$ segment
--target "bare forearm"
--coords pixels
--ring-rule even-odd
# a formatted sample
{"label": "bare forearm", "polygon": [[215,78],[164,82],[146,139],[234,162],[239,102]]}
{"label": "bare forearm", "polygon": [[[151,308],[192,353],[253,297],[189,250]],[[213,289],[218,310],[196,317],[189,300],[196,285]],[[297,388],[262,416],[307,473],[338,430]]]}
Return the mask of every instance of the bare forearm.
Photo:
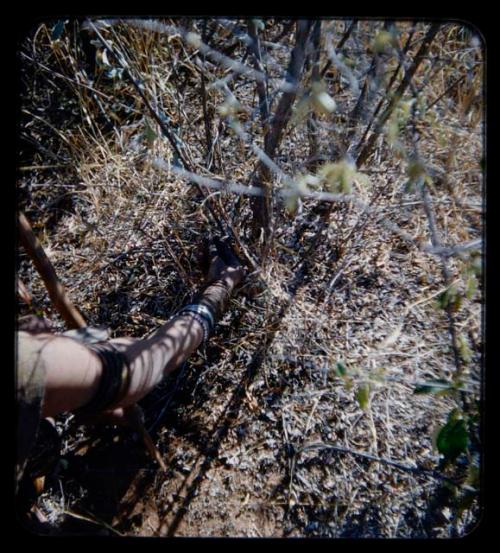
{"label": "bare forearm", "polygon": [[158,385],[164,377],[181,365],[196,349],[203,339],[203,330],[200,324],[189,317],[177,317],[161,327],[154,335],[147,339],[141,340],[128,347],[124,352],[129,365],[130,379],[127,391],[116,407],[125,407],[138,401]]}
{"label": "bare forearm", "polygon": [[[187,313],[186,315],[176,317],[161,327],[148,339],[139,341],[127,347],[124,351],[129,363],[130,371],[130,379],[128,391],[117,406],[122,407],[130,405],[143,397],[159,384],[163,378],[178,367],[196,350],[203,340],[203,325]],[[197,297],[196,302],[209,308],[212,312],[215,319],[219,318],[226,308],[228,300],[236,283],[232,278],[221,278],[210,285]]]}
{"label": "bare forearm", "polygon": [[[181,365],[197,348],[203,340],[204,333],[202,323],[187,314],[174,318],[161,327],[149,338],[142,340],[123,338],[112,340],[114,347],[123,353],[128,363],[129,371],[129,380],[127,386],[120,393],[121,400],[112,407],[116,408],[128,406],[138,401],[158,385],[164,377]],[[87,404],[95,394],[98,388],[103,369],[101,362],[96,353],[71,338],[46,334],[39,337],[41,358],[46,368],[46,388],[43,409],[44,416],[53,416],[64,411],[72,411]],[[212,311],[215,319],[219,318],[227,306],[227,302],[237,281],[229,276],[224,276],[208,286],[197,298],[196,302],[206,306]]]}

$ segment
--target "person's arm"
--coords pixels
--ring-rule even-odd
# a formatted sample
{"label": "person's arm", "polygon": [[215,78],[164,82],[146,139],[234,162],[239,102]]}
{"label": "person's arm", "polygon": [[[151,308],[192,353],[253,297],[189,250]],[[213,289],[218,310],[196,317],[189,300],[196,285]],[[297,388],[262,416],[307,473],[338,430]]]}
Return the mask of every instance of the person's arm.
{"label": "person's arm", "polygon": [[[180,365],[190,356],[203,340],[203,325],[189,313],[174,318],[158,329],[151,337],[141,340],[129,338],[120,338],[111,341],[116,349],[123,353],[128,363],[129,371],[129,379],[126,389],[122,391],[120,401],[112,406],[118,418],[123,409],[132,405],[147,394],[168,374]],[[36,337],[41,343],[46,374],[46,389],[42,413],[44,417],[53,416],[65,411],[73,411],[87,404],[96,395],[103,370],[101,360],[95,352],[73,339],[60,336],[40,335]],[[242,280],[243,270],[235,261],[227,263],[216,257],[212,262],[209,278],[210,283],[195,301],[211,310],[215,320],[223,313],[233,289]]]}
{"label": "person's arm", "polygon": [[[122,350],[126,357],[130,368],[130,381],[125,395],[116,407],[125,407],[137,402],[159,384],[164,377],[183,363],[198,347],[203,340],[203,325],[189,314],[185,314],[174,318],[160,328],[149,338],[124,346]],[[208,307],[214,315],[216,321],[226,308],[228,300],[234,288],[240,281],[242,277],[241,269],[228,267],[220,274],[218,279],[207,287],[198,297],[195,303]]]}

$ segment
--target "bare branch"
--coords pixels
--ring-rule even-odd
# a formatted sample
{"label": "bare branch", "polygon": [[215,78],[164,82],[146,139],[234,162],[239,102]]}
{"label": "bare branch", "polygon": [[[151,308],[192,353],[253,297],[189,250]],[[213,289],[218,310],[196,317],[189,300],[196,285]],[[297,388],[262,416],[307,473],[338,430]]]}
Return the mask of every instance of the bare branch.
{"label": "bare branch", "polygon": [[[304,64],[306,52],[306,47],[311,26],[311,22],[301,19],[297,24],[297,29],[295,45],[292,52],[287,74],[287,81],[291,86],[291,90],[283,92],[279,102],[268,132],[265,136],[265,152],[272,159],[280,143],[286,126],[290,118],[293,104],[295,100],[297,87]],[[271,233],[271,198],[270,189],[268,184],[269,176],[266,165],[261,162],[257,171],[255,181],[264,189],[264,197],[260,197],[254,200],[252,207],[254,215],[254,230],[258,234],[260,228],[264,229],[264,236],[268,239]]]}
{"label": "bare branch", "polygon": [[405,74],[398,88],[392,97],[390,103],[379,118],[375,127],[374,131],[360,152],[355,163],[358,167],[362,166],[372,151],[376,141],[382,130],[384,125],[387,121],[410,84],[412,79],[421,63],[426,56],[429,50],[433,40],[440,28],[440,23],[433,23],[428,30],[418,52],[417,53],[412,64]]}

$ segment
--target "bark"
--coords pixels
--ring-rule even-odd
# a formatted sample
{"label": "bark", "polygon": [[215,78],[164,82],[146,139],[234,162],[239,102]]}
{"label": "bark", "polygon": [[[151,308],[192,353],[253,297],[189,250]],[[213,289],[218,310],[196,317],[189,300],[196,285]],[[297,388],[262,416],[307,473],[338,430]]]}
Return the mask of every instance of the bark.
{"label": "bark", "polygon": [[56,309],[70,329],[86,327],[87,325],[84,319],[68,297],[63,285],[59,280],[52,264],[46,254],[42,246],[34,234],[29,223],[24,214],[19,213],[19,232],[20,242],[33,262],[47,289],[50,298]]}
{"label": "bark", "polygon": [[[297,95],[297,87],[303,70],[306,54],[306,47],[310,31],[313,23],[306,20],[299,20],[297,26],[295,45],[292,51],[287,73],[287,83],[293,85],[292,89],[283,92],[265,137],[265,152],[272,160],[282,140],[283,135],[292,113],[292,107]],[[270,170],[264,162],[259,162],[254,180],[252,184],[263,188],[264,196],[253,198],[252,207],[254,219],[254,234],[259,236],[262,228],[264,235],[264,242],[268,242],[272,230],[271,211],[271,203]]]}

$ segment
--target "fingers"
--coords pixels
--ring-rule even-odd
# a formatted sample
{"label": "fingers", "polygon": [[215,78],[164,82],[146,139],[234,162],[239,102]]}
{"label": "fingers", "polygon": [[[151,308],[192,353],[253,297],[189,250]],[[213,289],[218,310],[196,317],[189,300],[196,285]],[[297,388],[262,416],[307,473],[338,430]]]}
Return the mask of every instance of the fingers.
{"label": "fingers", "polygon": [[207,251],[210,256],[210,266],[207,277],[207,283],[210,283],[224,276],[225,278],[230,277],[234,285],[239,283],[245,277],[245,269],[241,261],[236,254],[232,246],[231,239],[227,235],[222,237],[218,236],[211,238],[208,244]]}
{"label": "fingers", "polygon": [[213,241],[216,247],[217,251],[219,255],[226,265],[231,266],[240,266],[241,262],[234,252],[233,247],[232,249],[230,238],[227,236],[225,236],[221,239],[216,236]]}
{"label": "fingers", "polygon": [[105,425],[125,427],[138,431],[142,426],[144,422],[144,415],[141,408],[138,404],[133,404],[126,407],[122,407],[98,413],[87,418],[81,422],[90,425]]}

